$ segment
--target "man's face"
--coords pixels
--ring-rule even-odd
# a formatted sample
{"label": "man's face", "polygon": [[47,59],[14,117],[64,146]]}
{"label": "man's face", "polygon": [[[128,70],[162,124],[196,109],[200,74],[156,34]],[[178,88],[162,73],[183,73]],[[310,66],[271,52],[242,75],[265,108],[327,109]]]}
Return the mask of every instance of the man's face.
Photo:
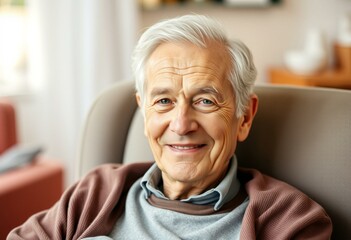
{"label": "man's face", "polygon": [[165,43],[157,47],[150,57],[146,67],[145,118],[145,133],[148,139],[158,167],[161,169],[164,181],[173,181],[201,188],[216,184],[225,174],[231,157],[234,153],[238,138],[240,139],[241,129],[244,117],[237,119],[236,114],[235,100],[232,87],[226,76],[229,66],[229,57],[222,46],[216,43],[211,43],[209,48],[204,49],[188,43],[177,44]]}

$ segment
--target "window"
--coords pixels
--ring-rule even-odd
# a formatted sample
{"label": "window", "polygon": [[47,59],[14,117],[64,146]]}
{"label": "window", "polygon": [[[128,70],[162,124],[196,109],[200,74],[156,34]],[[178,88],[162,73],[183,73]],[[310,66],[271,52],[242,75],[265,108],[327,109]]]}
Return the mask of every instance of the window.
{"label": "window", "polygon": [[0,0],[0,95],[4,95],[16,93],[23,91],[26,84],[27,67],[26,50],[27,37],[26,32],[26,10],[24,2],[19,0],[15,1],[10,1]]}

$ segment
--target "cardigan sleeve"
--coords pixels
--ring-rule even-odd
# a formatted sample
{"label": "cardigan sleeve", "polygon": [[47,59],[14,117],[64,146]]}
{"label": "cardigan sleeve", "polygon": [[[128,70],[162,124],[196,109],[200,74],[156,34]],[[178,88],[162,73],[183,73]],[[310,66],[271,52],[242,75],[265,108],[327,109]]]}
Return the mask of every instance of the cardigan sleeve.
{"label": "cardigan sleeve", "polygon": [[39,239],[79,239],[84,237],[109,234],[118,218],[124,210],[125,199],[130,186],[147,170],[150,165],[149,163],[137,163],[126,165],[114,165],[110,164],[102,166],[89,173],[86,177],[65,191],[60,200],[50,209],[39,213],[32,216],[22,225],[11,231],[6,240]]}
{"label": "cardigan sleeve", "polygon": [[277,239],[281,240],[288,239],[314,239],[319,240],[330,239],[332,231],[332,225],[331,220],[325,211],[321,206],[304,194],[295,188],[285,183],[262,174],[255,170],[244,170],[254,177],[245,184],[249,197],[249,204],[246,210],[243,220],[241,234],[241,239]]}

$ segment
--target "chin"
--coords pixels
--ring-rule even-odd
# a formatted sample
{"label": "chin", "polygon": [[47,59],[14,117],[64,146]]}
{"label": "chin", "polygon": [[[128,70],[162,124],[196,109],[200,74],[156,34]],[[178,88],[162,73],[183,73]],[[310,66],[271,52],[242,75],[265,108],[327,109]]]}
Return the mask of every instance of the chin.
{"label": "chin", "polygon": [[[188,164],[183,164],[180,166],[171,166],[171,169],[168,169],[171,171],[167,171],[169,176],[173,179],[178,181],[185,182],[194,181],[199,177],[198,174],[197,168],[193,166],[189,166],[190,165]],[[189,165],[187,166],[183,166],[185,165]]]}

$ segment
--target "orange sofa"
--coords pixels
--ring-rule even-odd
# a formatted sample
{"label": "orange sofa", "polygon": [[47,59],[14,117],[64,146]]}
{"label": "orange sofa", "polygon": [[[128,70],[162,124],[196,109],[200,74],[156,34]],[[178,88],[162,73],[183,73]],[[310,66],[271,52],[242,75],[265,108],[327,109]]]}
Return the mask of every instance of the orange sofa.
{"label": "orange sofa", "polygon": [[[45,159],[37,155],[34,160],[24,165],[19,166],[0,173],[0,239],[5,239],[10,230],[23,223],[29,217],[35,213],[50,207],[59,199],[63,191],[63,187],[64,169],[61,163],[51,160]],[[14,106],[8,101],[0,100],[0,162],[3,155],[12,148],[18,144],[16,128],[16,115]]]}

